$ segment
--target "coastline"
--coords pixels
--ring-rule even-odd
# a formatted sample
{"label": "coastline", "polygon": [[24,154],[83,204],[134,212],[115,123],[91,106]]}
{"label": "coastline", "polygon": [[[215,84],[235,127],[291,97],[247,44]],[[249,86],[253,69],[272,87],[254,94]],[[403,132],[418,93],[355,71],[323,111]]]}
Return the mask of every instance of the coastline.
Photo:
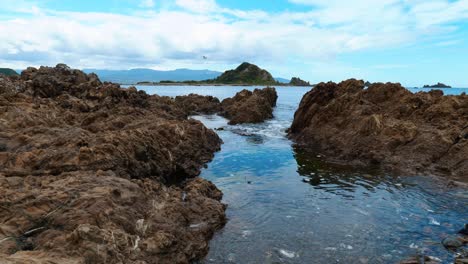
{"label": "coastline", "polygon": [[206,83],[199,83],[195,84],[191,83],[144,83],[130,84],[120,83],[120,85],[129,86],[214,86],[214,87],[218,86],[222,86],[243,87],[257,86],[262,87],[270,86],[287,87],[313,87],[313,85],[309,86],[298,86],[286,84],[224,84],[216,83],[218,84]]}

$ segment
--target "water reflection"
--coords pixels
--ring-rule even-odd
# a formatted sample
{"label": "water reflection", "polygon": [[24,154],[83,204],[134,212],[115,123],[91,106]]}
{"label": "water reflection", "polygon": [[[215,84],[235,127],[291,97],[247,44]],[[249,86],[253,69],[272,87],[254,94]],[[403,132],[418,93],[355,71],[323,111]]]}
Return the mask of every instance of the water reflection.
{"label": "water reflection", "polygon": [[336,194],[349,198],[353,198],[352,192],[354,192],[361,187],[370,192],[374,192],[381,188],[391,192],[393,188],[402,188],[403,184],[398,177],[394,177],[384,174],[379,167],[359,167],[335,164],[329,163],[324,161],[320,154],[312,150],[308,150],[298,146],[293,146],[294,156],[298,166],[297,173],[304,177],[303,181],[313,186],[317,189]]}

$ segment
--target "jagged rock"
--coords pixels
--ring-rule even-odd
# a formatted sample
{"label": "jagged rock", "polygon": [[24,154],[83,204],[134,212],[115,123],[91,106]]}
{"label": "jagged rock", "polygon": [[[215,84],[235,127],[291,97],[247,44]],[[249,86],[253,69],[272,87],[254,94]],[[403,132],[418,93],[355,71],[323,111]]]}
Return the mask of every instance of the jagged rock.
{"label": "jagged rock", "polygon": [[431,174],[450,175],[466,179],[468,168],[468,140],[465,136],[468,132],[468,96],[463,94],[458,96],[444,96],[442,91],[437,90],[413,94],[399,84],[389,83],[374,83],[368,89],[364,89],[364,82],[352,79],[337,84],[332,82],[319,84],[304,96],[296,113],[289,134],[299,145],[316,148],[334,160],[363,165],[372,164],[379,164],[390,170],[394,170],[407,174]]}
{"label": "jagged rock", "polygon": [[234,97],[223,100],[221,104],[223,111],[221,115],[229,119],[229,124],[233,125],[243,123],[259,123],[271,118],[273,118],[273,109],[276,105],[277,95],[275,88],[268,87],[263,89],[256,89],[252,92],[248,90],[243,90],[237,93]]}
{"label": "jagged rock", "polygon": [[187,115],[206,114],[213,114],[217,113],[221,111],[221,105],[219,99],[215,97],[211,96],[205,96],[194,94],[190,94],[185,96],[176,96],[175,101],[176,105],[185,111]]}
{"label": "jagged rock", "polygon": [[[44,67],[25,70],[20,78],[0,79],[0,166],[0,259],[6,263],[186,263],[201,258],[206,252],[211,234],[225,223],[224,206],[220,202],[222,194],[214,185],[203,179],[194,178],[220,147],[221,141],[214,131],[208,129],[199,121],[186,119],[186,113],[170,97],[150,96],[135,88],[123,89],[113,83],[101,83],[97,76],[70,69],[65,64],[52,68]],[[200,228],[189,228],[196,223]]]}

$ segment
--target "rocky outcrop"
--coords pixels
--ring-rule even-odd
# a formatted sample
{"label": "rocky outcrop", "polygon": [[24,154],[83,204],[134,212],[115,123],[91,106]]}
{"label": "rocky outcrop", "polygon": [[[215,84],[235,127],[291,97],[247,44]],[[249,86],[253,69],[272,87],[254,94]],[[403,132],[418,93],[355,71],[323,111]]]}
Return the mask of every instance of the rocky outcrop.
{"label": "rocky outcrop", "polygon": [[363,165],[372,164],[379,164],[388,169],[408,174],[433,174],[450,175],[467,179],[468,161],[468,96],[464,94],[457,96],[444,96],[441,91],[422,92],[413,94],[399,84],[389,83],[385,84],[379,83],[372,84],[368,89],[364,89],[364,81],[348,80],[337,84],[332,82],[319,84],[304,96],[296,113],[289,134],[298,144],[312,148],[325,154],[331,160]]}
{"label": "rocky outcrop", "polygon": [[244,62],[235,69],[224,72],[222,75],[213,80],[209,80],[208,82],[220,84],[232,84],[255,85],[272,85],[276,84],[276,81],[269,72],[253,64],[248,63]]}
{"label": "rocky outcrop", "polygon": [[239,92],[232,98],[228,98],[222,101],[221,105],[223,109],[221,115],[230,120],[229,124],[233,125],[243,123],[259,123],[271,118],[273,118],[273,109],[276,105],[277,95],[275,88],[268,87],[263,89],[255,89],[253,92],[248,90],[243,90]]}
{"label": "rocky outcrop", "polygon": [[219,99],[215,97],[211,96],[205,96],[194,94],[191,94],[183,96],[176,96],[175,101],[177,106],[184,110],[187,115],[208,114],[213,114],[217,113],[221,111],[221,105]]}
{"label": "rocky outcrop", "polygon": [[186,119],[186,113],[170,97],[151,96],[134,88],[124,89],[113,83],[101,83],[97,76],[70,69],[64,64],[54,68],[44,67],[38,69],[30,68],[23,72],[20,79],[11,78],[0,80],[0,259],[6,263],[185,263],[201,258],[207,252],[209,240],[215,230],[225,223],[224,206],[220,201],[222,194],[212,183],[195,177],[220,147],[221,141],[217,135],[198,121]]}

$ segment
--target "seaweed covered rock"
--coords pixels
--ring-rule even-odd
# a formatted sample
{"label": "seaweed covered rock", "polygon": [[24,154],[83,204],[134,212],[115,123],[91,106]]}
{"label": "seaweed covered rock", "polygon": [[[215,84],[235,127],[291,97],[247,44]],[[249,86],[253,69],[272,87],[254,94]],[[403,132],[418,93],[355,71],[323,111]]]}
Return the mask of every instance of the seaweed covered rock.
{"label": "seaweed covered rock", "polygon": [[169,97],[151,96],[132,87],[124,89],[113,83],[101,83],[96,75],[88,75],[59,64],[56,68],[43,67],[24,71],[20,79],[11,77],[0,81],[0,259],[6,263],[144,263],[186,263],[200,258],[207,252],[207,243],[213,232],[225,223],[224,205],[220,203],[222,193],[206,180],[195,178],[203,167],[220,148],[221,140],[215,133],[200,122],[186,118],[186,112]]}
{"label": "seaweed covered rock", "polygon": [[221,104],[223,110],[220,114],[230,120],[229,124],[233,125],[243,123],[259,123],[269,119],[273,118],[273,109],[276,105],[276,102],[278,97],[275,88],[268,87],[263,89],[255,89],[253,92],[248,90],[243,90],[237,93],[234,97],[223,100]]}
{"label": "seaweed covered rock", "polygon": [[364,89],[364,82],[352,79],[337,84],[332,82],[319,84],[304,96],[296,113],[289,134],[298,144],[315,149],[326,154],[332,160],[364,165],[371,164],[378,164],[388,169],[408,174],[431,174],[450,175],[467,179],[468,158],[468,96],[464,94],[457,96],[444,96],[442,91],[421,92],[413,94],[399,84],[391,83],[373,83],[368,89]]}

